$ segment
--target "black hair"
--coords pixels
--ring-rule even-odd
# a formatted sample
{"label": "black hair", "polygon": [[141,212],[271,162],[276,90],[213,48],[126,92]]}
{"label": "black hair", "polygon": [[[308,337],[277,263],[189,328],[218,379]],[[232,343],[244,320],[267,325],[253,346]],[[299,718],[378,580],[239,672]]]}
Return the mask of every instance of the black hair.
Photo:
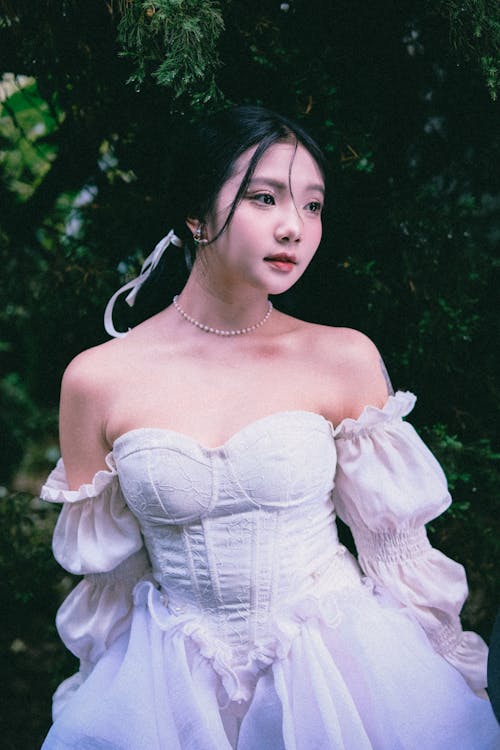
{"label": "black hair", "polygon": [[[226,219],[216,237],[209,238],[209,244],[222,234],[230,223],[237,207],[244,195],[257,165],[264,154],[275,143],[290,142],[304,147],[314,159],[325,180],[327,172],[325,156],[314,140],[297,122],[259,106],[238,106],[218,112],[195,124],[187,125],[183,124],[171,145],[166,232],[171,227],[183,241],[188,255],[193,236],[186,225],[186,218],[198,219],[202,224],[208,218],[223,185],[233,175],[236,162],[243,153],[257,145],[243,177]],[[187,276],[187,272],[166,273],[166,267],[173,265],[167,260],[171,253],[168,249],[161,262],[139,292],[134,308],[134,317],[137,321],[150,316],[164,308],[170,301],[167,290],[173,277],[179,286],[173,291],[180,291],[180,286]]]}

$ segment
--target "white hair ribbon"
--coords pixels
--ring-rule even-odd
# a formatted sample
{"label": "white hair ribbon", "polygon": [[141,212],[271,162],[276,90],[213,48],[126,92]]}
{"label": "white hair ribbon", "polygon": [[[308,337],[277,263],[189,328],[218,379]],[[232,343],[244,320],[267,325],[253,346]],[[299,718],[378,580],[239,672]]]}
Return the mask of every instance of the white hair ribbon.
{"label": "white hair ribbon", "polygon": [[106,305],[104,316],[104,326],[107,333],[111,336],[117,338],[126,336],[128,332],[118,332],[114,327],[112,318],[114,305],[118,297],[125,292],[130,290],[125,300],[131,308],[134,304],[140,288],[160,261],[161,257],[168,246],[172,244],[178,247],[183,247],[183,242],[175,233],[173,229],[157,243],[154,249],[145,260],[138,276],[125,284],[115,292]]}

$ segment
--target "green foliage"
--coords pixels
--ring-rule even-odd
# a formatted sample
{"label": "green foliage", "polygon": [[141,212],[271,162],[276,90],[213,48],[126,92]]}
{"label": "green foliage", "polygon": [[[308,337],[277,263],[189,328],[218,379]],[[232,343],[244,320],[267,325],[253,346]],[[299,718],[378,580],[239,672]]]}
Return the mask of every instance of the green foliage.
{"label": "green foliage", "polygon": [[191,102],[201,106],[211,100],[220,98],[220,92],[215,82],[215,72],[220,65],[217,43],[224,26],[220,3],[209,0],[202,2],[194,0],[134,0],[124,5],[123,16],[118,27],[118,39],[124,50],[122,54],[133,62],[135,69],[128,79],[138,91],[149,75],[153,75],[159,84],[172,89],[176,98],[188,93],[191,97]]}
{"label": "green foliage", "polygon": [[29,198],[38,187],[49,170],[56,151],[47,138],[58,125],[57,114],[40,95],[33,80],[20,79],[8,74],[0,84],[0,89],[3,94],[0,115],[0,160],[4,165],[4,173],[7,188],[17,194],[21,200]]}
{"label": "green foliage", "polygon": [[[493,510],[496,501],[498,476],[500,472],[500,453],[494,450],[489,439],[481,439],[464,442],[455,435],[450,435],[445,425],[437,424],[424,430],[427,442],[442,465],[447,477],[449,488],[454,497],[454,502],[449,511],[450,515],[460,520],[464,520],[475,501]],[[481,497],[476,500],[479,478],[482,492]],[[500,538],[498,534],[493,541],[497,548],[500,546]],[[496,526],[499,522],[497,518],[492,516],[492,521]]]}
{"label": "green foliage", "polygon": [[450,25],[450,36],[455,47],[468,59],[472,58],[476,60],[482,72],[492,99],[496,101],[500,87],[500,7],[497,0],[442,0],[433,4],[437,10],[448,18]]}
{"label": "green foliage", "polygon": [[445,425],[437,424],[423,431],[427,442],[444,468],[453,498],[453,503],[447,513],[431,524],[429,529],[434,539],[438,541],[441,549],[464,564],[468,573],[472,593],[466,604],[463,615],[465,625],[479,631],[488,640],[492,623],[490,604],[498,601],[500,592],[496,565],[500,552],[500,523],[497,512],[498,483],[500,475],[500,454],[492,445],[491,440],[486,438],[473,440],[468,435],[462,440],[449,432]]}
{"label": "green foliage", "polygon": [[[72,582],[54,561],[51,550],[51,536],[57,513],[56,509],[26,493],[4,493],[0,499],[0,523],[4,534],[0,551],[0,594],[2,602],[2,627],[0,631],[0,656],[2,675],[0,698],[2,705],[1,729],[2,733],[2,746],[14,750],[18,748],[39,747],[49,725],[51,694],[59,682],[76,670],[75,660],[57,639],[54,622],[57,605],[68,592]],[[26,705],[30,705],[30,721],[26,722]],[[19,706],[24,706],[24,710],[19,712]]]}
{"label": "green foliage", "polygon": [[4,436],[0,468],[0,481],[5,481],[10,478],[12,472],[19,464],[24,455],[27,436],[33,433],[37,421],[38,411],[32,400],[29,396],[19,373],[10,373],[0,379],[0,433]]}

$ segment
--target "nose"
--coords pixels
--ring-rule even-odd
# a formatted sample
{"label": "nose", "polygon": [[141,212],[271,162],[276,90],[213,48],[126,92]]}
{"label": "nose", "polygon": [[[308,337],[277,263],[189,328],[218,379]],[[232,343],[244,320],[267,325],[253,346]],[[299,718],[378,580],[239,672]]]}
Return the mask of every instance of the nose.
{"label": "nose", "polygon": [[302,229],[303,223],[295,206],[294,205],[283,209],[279,217],[275,230],[276,239],[280,242],[284,243],[299,242],[301,239]]}

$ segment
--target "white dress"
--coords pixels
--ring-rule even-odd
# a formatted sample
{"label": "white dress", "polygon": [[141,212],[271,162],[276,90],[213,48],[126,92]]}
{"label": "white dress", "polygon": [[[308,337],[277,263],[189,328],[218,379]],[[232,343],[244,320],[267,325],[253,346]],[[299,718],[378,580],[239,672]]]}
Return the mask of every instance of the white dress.
{"label": "white dress", "polygon": [[[279,412],[250,423],[219,448],[206,449],[189,437],[169,429],[139,428],[119,437],[107,459],[108,468],[77,491],[68,491],[62,461],[51,474],[41,494],[47,501],[64,503],[54,535],[54,555],[65,569],[86,576],[61,606],[56,622],[63,641],[81,660],[81,671],[61,685],[54,698],[54,722],[42,750],[462,750],[500,749],[500,732],[488,700],[478,695],[486,684],[486,645],[477,635],[460,630],[459,612],[468,591],[462,566],[430,547],[423,525],[444,510],[450,502],[443,471],[410,425],[402,419],[413,407],[415,396],[400,392],[381,409],[367,407],[359,420],[345,419],[336,430],[320,415],[306,411]],[[338,541],[335,514],[349,524],[356,542],[360,564]]]}

